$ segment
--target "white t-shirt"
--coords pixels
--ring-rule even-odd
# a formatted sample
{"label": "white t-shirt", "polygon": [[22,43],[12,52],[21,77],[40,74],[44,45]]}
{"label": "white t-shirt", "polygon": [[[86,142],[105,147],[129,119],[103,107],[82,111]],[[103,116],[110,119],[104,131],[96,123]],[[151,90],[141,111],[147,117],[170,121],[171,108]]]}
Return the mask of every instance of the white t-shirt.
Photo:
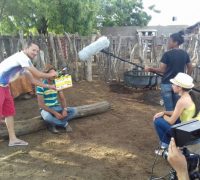
{"label": "white t-shirt", "polygon": [[8,85],[8,84],[16,79],[24,72],[24,68],[27,67],[33,66],[29,57],[22,51],[20,52],[18,52],[7,58],[0,63],[0,86],[4,86]]}

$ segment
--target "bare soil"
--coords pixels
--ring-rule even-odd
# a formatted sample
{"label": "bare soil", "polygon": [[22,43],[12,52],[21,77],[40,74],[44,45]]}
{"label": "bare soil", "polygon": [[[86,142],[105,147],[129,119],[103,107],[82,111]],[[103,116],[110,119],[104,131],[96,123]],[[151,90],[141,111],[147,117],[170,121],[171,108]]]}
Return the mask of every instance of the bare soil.
{"label": "bare soil", "polygon": [[[122,179],[131,180],[144,180],[149,178],[151,173],[151,168],[154,158],[154,150],[158,144],[158,140],[155,134],[152,124],[152,116],[163,108],[157,105],[160,98],[158,91],[152,90],[135,90],[129,89],[117,84],[108,84],[98,81],[90,83],[84,81],[75,84],[73,88],[65,89],[65,93],[69,107],[93,103],[103,100],[109,101],[112,105],[112,109],[106,113],[75,120],[70,122],[74,132],[67,134],[65,133],[58,135],[53,134],[45,130],[32,134],[20,137],[30,143],[28,147],[21,147],[7,148],[8,141],[2,141],[0,144],[0,179],[4,180],[9,179],[20,180],[24,179],[37,180],[41,180],[45,179],[52,180],[111,180],[118,180]],[[15,100],[17,113],[15,120],[15,124],[19,120],[31,118],[39,115],[36,97],[29,100]],[[164,159],[159,158],[155,168],[155,175],[165,175],[170,168]]]}

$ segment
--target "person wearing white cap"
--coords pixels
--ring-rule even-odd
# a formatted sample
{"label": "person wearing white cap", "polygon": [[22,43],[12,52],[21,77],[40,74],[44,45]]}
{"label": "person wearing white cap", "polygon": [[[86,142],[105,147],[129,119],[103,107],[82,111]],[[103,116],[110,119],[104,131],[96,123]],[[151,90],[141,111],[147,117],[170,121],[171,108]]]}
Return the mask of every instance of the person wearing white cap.
{"label": "person wearing white cap", "polygon": [[[194,86],[192,77],[184,73],[178,73],[174,78],[170,80],[174,93],[175,93],[179,94],[180,98],[177,103],[175,107],[174,111],[166,111],[160,112],[155,115],[153,119],[155,128],[160,140],[161,144],[161,148],[162,150],[168,147],[169,141],[170,143],[171,133],[171,126],[178,123],[183,122],[190,121],[188,120],[196,119],[200,120],[200,96],[195,92],[192,89]],[[157,151],[156,149],[156,153],[161,154]]]}

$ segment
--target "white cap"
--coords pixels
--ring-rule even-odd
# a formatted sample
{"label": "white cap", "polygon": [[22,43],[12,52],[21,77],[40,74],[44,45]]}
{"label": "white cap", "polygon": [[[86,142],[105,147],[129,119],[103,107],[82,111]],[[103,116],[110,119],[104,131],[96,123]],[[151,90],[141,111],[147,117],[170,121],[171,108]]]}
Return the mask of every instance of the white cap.
{"label": "white cap", "polygon": [[176,85],[186,89],[190,89],[194,87],[193,80],[194,79],[190,76],[184,73],[179,73],[174,77],[176,78],[170,79],[170,82]]}

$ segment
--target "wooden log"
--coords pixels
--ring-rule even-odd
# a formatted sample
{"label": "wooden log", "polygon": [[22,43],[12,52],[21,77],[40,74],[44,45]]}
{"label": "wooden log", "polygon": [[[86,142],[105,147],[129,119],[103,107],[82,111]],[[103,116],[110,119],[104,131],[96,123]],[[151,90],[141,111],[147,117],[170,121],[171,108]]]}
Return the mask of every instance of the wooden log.
{"label": "wooden log", "polygon": [[70,34],[65,32],[65,36],[67,41],[68,57],[69,62],[68,66],[71,70],[69,71],[71,71],[73,76],[75,80],[75,81],[79,81],[79,75],[78,60],[78,54],[76,46],[76,36],[74,35],[70,36]]}
{"label": "wooden log", "polygon": [[[24,135],[28,134],[33,133],[46,128],[45,124],[40,115],[31,119],[18,121],[15,122],[15,131],[17,136]],[[94,115],[108,111],[111,107],[110,103],[106,102],[108,101],[103,101],[101,102],[100,102],[88,105],[79,106],[75,107],[75,115],[73,119]],[[0,137],[7,138],[8,136],[7,128],[6,128],[5,124],[4,124],[0,126]]]}
{"label": "wooden log", "polygon": [[51,62],[49,52],[48,41],[49,39],[45,36],[43,35],[44,34],[40,35],[41,40],[40,45],[41,48],[40,48],[44,53],[44,58],[42,56],[41,59],[45,59],[44,60],[45,64],[51,64]]}
{"label": "wooden log", "polygon": [[55,46],[54,38],[52,34],[50,34],[49,37],[50,47],[52,55],[52,65],[53,65],[57,68],[58,68],[58,64],[56,55]]}
{"label": "wooden log", "polygon": [[11,49],[10,44],[9,37],[4,37],[3,40],[5,50],[7,58],[8,57],[11,55]]}
{"label": "wooden log", "polygon": [[77,36],[73,35],[73,43],[74,57],[74,70],[75,80],[76,82],[79,81],[79,74],[78,59],[78,54],[76,46],[76,37]]}
{"label": "wooden log", "polygon": [[56,51],[59,61],[59,65],[58,65],[61,70],[62,68],[66,67],[66,64],[64,56],[62,44],[59,36],[56,36],[57,43],[55,44],[57,44],[56,47]]}
{"label": "wooden log", "polygon": [[21,49],[25,48],[25,43],[27,42],[25,42],[23,30],[20,30],[19,33],[19,40],[21,44]]}

